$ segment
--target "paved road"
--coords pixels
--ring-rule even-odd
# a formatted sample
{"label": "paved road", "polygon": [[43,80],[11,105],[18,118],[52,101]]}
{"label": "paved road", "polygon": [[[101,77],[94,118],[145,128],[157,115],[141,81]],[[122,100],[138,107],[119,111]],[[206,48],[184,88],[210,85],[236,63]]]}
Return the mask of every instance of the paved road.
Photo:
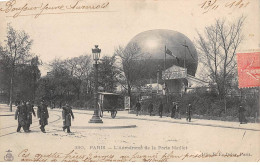
{"label": "paved road", "polygon": [[[116,118],[117,119],[128,119],[137,120],[152,121],[163,122],[180,124],[195,125],[201,126],[216,127],[234,129],[238,129],[254,131],[260,131],[260,128],[258,123],[255,123],[241,124],[237,122],[232,122],[213,120],[194,119],[193,118],[191,122],[187,122],[183,117],[180,121],[180,119],[173,119],[169,117],[167,117],[159,118],[158,116],[154,116],[144,115],[137,116],[134,114],[130,114],[126,111],[118,111]],[[77,114],[86,114],[91,115],[94,113],[90,111],[78,110],[72,110]],[[105,112],[104,111],[104,116],[103,118],[109,119],[111,118],[109,114]],[[58,109],[54,109],[51,111],[55,111],[59,112],[62,110]]]}
{"label": "paved road", "polygon": [[[0,105],[0,159],[2,159],[9,148],[14,154],[18,155],[23,149],[27,149],[34,153],[65,152],[69,152],[77,147],[82,149],[76,151],[85,154],[94,153],[103,154],[112,153],[118,155],[130,155],[137,152],[140,154],[159,154],[173,152],[177,154],[192,153],[194,154],[203,152],[208,153],[218,152],[225,153],[251,153],[250,157],[234,157],[230,158],[226,157],[206,158],[202,160],[209,161],[240,161],[249,160],[258,161],[260,156],[259,145],[260,147],[259,139],[260,135],[259,124],[251,123],[245,125],[241,125],[236,122],[230,122],[207,120],[202,120],[194,119],[191,123],[187,123],[185,119],[179,120],[172,119],[168,117],[159,118],[158,116],[138,116],[119,111],[116,118],[113,120],[107,112],[104,113],[103,124],[92,124],[88,123],[93,113],[90,111],[74,110],[75,119],[72,123],[72,133],[68,134],[62,131],[61,110],[57,109],[49,110],[50,115],[49,124],[46,128],[46,135],[40,131],[37,119],[33,117],[32,132],[28,133],[15,133],[17,122],[13,117],[14,112],[8,112],[8,107]],[[116,126],[131,125],[138,126],[134,128],[108,129],[102,129],[101,126]],[[153,150],[119,149],[129,147],[148,146],[150,149],[153,146],[157,148]],[[105,146],[104,150],[89,149],[92,146]],[[188,158],[184,161],[199,161],[194,158]],[[176,158],[172,158],[167,161],[183,161]],[[97,129],[88,129],[93,126]],[[21,160],[17,157],[16,160]]]}

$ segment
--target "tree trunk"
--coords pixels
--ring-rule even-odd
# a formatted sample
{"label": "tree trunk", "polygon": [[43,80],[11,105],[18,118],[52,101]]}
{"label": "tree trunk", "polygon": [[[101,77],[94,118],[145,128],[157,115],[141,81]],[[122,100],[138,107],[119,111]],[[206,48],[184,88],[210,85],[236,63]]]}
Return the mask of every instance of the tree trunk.
{"label": "tree trunk", "polygon": [[77,100],[80,100],[80,90],[78,90],[77,95]]}
{"label": "tree trunk", "polygon": [[13,63],[11,72],[10,87],[10,101],[9,99],[10,103],[9,104],[10,108],[10,112],[12,112],[12,108],[13,96],[13,85],[14,71],[15,65],[14,67],[15,63]]}
{"label": "tree trunk", "polygon": [[224,96],[224,105],[225,115],[227,112],[226,99],[226,96]]}
{"label": "tree trunk", "polygon": [[128,92],[128,95],[131,99],[131,88],[129,84],[128,85],[128,90],[127,88]]}
{"label": "tree trunk", "polygon": [[10,86],[10,101],[9,99],[10,103],[9,104],[10,108],[10,112],[12,112],[12,108],[13,96],[13,74],[11,75]]}

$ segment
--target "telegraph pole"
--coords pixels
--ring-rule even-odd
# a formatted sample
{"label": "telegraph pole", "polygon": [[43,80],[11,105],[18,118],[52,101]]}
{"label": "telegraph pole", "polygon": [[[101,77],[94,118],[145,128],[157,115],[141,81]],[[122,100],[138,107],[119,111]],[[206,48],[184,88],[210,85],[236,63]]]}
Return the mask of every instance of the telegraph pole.
{"label": "telegraph pole", "polygon": [[166,75],[165,77],[166,71],[166,53],[167,49],[165,44],[165,51],[164,64],[164,89],[166,100],[166,104],[168,102],[167,97],[167,92],[166,79]]}
{"label": "telegraph pole", "polygon": [[164,63],[164,72],[166,69],[166,44],[165,46],[165,50]]}
{"label": "telegraph pole", "polygon": [[186,49],[187,45],[186,44],[186,39],[185,41],[185,46],[184,44],[185,49],[185,53],[184,62],[184,68],[186,68]]}

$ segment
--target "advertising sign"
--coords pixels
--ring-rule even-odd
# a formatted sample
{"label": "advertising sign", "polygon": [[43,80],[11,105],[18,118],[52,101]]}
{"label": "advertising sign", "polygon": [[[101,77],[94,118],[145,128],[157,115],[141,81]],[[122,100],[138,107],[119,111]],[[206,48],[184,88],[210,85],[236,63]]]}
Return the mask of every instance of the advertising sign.
{"label": "advertising sign", "polygon": [[167,80],[176,79],[186,78],[187,74],[187,69],[185,68],[174,65],[173,66],[165,70],[167,71],[163,71],[162,75],[163,74],[162,78],[163,76],[163,79]]}

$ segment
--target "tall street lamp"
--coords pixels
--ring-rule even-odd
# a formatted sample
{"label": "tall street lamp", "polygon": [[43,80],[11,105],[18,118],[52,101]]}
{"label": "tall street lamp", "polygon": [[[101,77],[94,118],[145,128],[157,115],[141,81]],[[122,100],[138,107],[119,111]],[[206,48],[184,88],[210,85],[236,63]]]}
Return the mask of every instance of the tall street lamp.
{"label": "tall street lamp", "polygon": [[96,62],[93,65],[95,69],[94,71],[95,75],[94,74],[95,79],[95,83],[94,98],[95,103],[94,104],[94,113],[92,117],[89,121],[89,123],[103,123],[102,119],[99,117],[98,100],[98,61],[100,57],[101,49],[98,48],[98,44],[97,46],[96,44],[94,49],[92,49],[93,59]]}

